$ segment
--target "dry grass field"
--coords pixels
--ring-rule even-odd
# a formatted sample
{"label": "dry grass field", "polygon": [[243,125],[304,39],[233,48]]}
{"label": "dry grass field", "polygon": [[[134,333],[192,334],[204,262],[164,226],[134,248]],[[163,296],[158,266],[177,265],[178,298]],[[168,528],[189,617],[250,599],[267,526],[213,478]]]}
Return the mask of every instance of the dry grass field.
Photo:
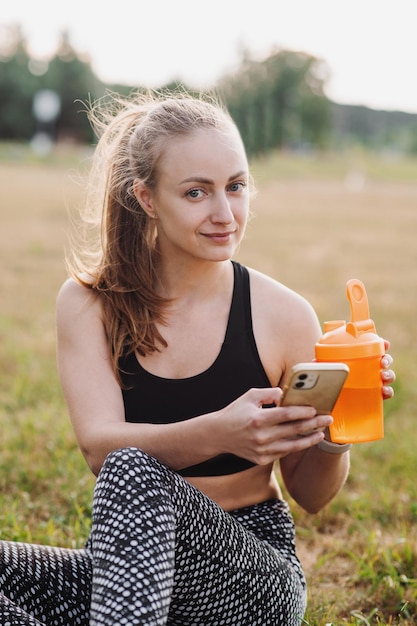
{"label": "dry grass field", "polygon": [[[321,319],[347,319],[349,312],[344,288],[348,278],[360,278],[367,287],[371,313],[380,334],[390,340],[397,375],[396,398],[386,404],[386,435],[383,441],[353,447],[351,475],[344,489],[325,510],[313,517],[292,505],[298,531],[298,548],[308,577],[309,603],[306,621],[310,626],[330,624],[414,624],[417,620],[417,459],[416,450],[417,390],[416,356],[417,352],[417,162],[359,154],[298,157],[280,154],[252,164],[258,191],[253,203],[254,217],[237,258],[269,274],[309,298]],[[64,545],[82,545],[88,533],[93,480],[77,448],[64,407],[56,375],[54,309],[56,293],[65,278],[64,251],[67,242],[68,214],[82,200],[83,188],[79,174],[86,165],[84,151],[58,152],[46,162],[35,161],[23,148],[4,146],[0,151],[0,537]]]}

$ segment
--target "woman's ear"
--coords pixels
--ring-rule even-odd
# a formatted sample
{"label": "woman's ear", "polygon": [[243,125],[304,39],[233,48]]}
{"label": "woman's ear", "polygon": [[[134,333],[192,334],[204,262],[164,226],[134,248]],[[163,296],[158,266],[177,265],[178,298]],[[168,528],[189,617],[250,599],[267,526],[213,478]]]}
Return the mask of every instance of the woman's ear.
{"label": "woman's ear", "polygon": [[133,181],[133,188],[134,194],[138,202],[149,218],[154,219],[157,217],[156,211],[154,210],[153,203],[153,195],[151,191],[148,187],[144,182],[137,178]]}

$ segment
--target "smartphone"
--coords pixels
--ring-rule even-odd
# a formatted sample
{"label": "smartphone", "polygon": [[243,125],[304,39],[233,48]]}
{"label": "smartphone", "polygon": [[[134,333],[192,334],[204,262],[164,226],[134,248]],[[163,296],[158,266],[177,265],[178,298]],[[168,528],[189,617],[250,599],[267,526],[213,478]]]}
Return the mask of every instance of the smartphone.
{"label": "smartphone", "polygon": [[313,362],[296,364],[291,370],[289,378],[283,389],[283,394],[281,399],[280,406],[299,405],[305,406],[306,405],[314,407],[318,414],[330,414],[335,404],[344,384],[349,372],[349,368],[345,363]]}

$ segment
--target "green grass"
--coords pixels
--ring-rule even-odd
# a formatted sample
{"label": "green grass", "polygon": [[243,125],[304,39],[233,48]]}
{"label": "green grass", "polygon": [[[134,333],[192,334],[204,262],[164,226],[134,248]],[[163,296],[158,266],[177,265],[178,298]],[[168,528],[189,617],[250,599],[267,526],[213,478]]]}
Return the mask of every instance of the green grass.
{"label": "green grass", "polygon": [[[417,465],[415,425],[417,418],[416,330],[417,280],[417,249],[415,243],[417,220],[417,162],[360,153],[299,157],[280,153],[253,164],[259,190],[252,206],[255,214],[238,259],[270,274],[310,299],[322,320],[348,317],[345,282],[353,276],[365,281],[372,315],[380,334],[390,339],[397,377],[395,399],[385,404],[386,437],[380,442],[356,445],[352,451],[352,469],[346,485],[333,502],[317,515],[310,516],[291,502],[297,529],[298,549],[308,578],[309,600],[305,621],[311,625],[415,624],[417,613]],[[0,147],[0,285],[0,538],[66,546],[82,546],[88,535],[94,481],[76,445],[59,386],[55,363],[55,296],[65,276],[63,257],[68,223],[68,210],[80,201],[83,191],[76,169],[84,167],[86,150],[61,149],[57,158],[34,159],[23,145]]]}

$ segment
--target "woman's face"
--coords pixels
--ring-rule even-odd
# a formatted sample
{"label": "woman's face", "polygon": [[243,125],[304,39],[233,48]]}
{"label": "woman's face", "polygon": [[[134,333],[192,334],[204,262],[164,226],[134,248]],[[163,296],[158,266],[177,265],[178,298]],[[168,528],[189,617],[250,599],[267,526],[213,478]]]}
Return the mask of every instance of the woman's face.
{"label": "woman's face", "polygon": [[167,142],[158,166],[156,189],[152,191],[141,185],[135,189],[138,200],[148,214],[156,218],[159,249],[165,259],[184,261],[193,259],[198,260],[220,261],[230,259],[243,238],[249,211],[249,175],[247,158],[240,138],[236,130],[231,126],[230,131],[224,132],[212,129],[201,129],[187,136],[174,138]]}

